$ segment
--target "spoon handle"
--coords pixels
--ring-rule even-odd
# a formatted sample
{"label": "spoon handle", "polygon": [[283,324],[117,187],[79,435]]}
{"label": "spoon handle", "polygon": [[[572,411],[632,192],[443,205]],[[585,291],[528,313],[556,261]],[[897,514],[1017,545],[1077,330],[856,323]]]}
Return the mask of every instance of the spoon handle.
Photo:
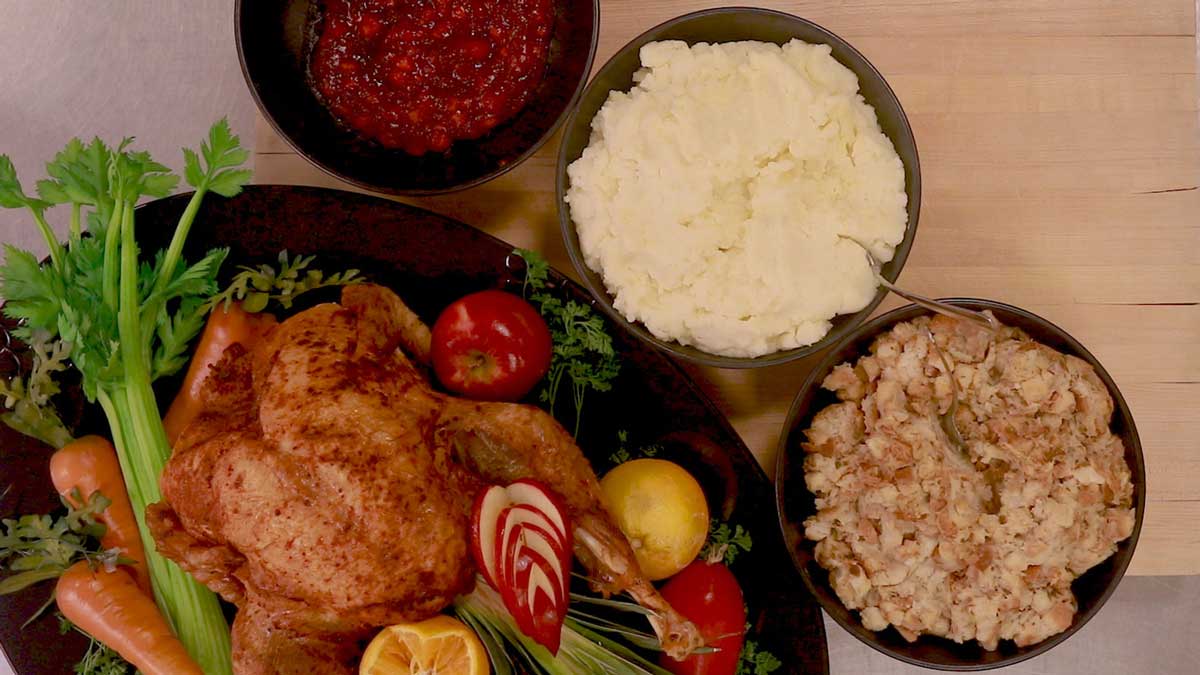
{"label": "spoon handle", "polygon": [[860,247],[865,254],[872,272],[878,283],[891,292],[931,311],[955,318],[965,320],[988,331],[993,334],[999,330],[1000,326],[997,320],[987,314],[959,307],[928,298],[899,288],[882,275],[882,262],[874,255],[869,247],[854,237],[842,234],[837,236],[852,242]]}
{"label": "spoon handle", "polygon": [[923,296],[901,289],[893,284],[876,271],[876,277],[879,283],[891,292],[929,310],[954,318],[965,320],[991,332],[998,330],[997,321],[988,315],[927,298]]}

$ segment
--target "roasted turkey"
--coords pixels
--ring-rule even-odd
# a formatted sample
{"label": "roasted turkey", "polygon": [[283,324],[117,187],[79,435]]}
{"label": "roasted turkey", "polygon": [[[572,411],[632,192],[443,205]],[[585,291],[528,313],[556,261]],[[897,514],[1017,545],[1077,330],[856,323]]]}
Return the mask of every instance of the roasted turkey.
{"label": "roasted turkey", "polygon": [[203,412],[183,433],[161,478],[164,501],[149,508],[146,519],[160,551],[239,609],[233,627],[234,671],[240,675],[276,673],[353,673],[362,643],[379,626],[431,617],[473,586],[476,572],[469,550],[469,518],[474,497],[484,485],[534,477],[561,495],[575,524],[575,552],[599,592],[627,592],[656,615],[651,622],[669,653],[684,655],[702,643],[696,628],[671,608],[641,572],[629,544],[607,512],[594,472],[569,433],[540,409],[526,405],[468,401],[434,391],[424,371],[430,348],[430,331],[392,291],[372,284],[346,287],[339,304],[322,304],[285,320],[251,351],[232,346],[209,374],[202,394]]}

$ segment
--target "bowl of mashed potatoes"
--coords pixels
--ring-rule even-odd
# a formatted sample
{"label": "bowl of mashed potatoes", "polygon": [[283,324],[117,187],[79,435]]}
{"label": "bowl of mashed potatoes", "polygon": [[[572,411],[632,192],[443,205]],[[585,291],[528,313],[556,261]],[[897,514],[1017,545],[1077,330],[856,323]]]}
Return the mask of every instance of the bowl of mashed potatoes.
{"label": "bowl of mashed potatoes", "polygon": [[[827,613],[850,633],[885,654],[921,666],[949,670],[977,670],[1007,666],[1045,652],[1075,633],[1097,612],[1118,585],[1134,553],[1145,508],[1145,466],[1133,415],[1113,380],[1091,353],[1061,328],[1025,310],[988,300],[960,299],[952,303],[992,314],[1003,326],[994,334],[960,320],[932,314],[911,304],[865,323],[829,350],[804,383],[786,420],[777,456],[777,504],[788,550],[804,581]],[[958,401],[952,413],[964,446],[952,444],[944,417]]]}
{"label": "bowl of mashed potatoes", "polygon": [[575,268],[603,310],[639,337],[688,361],[721,367],[759,367],[795,360],[828,346],[866,319],[883,298],[859,243],[884,262],[882,274],[892,281],[899,275],[915,236],[920,204],[920,172],[915,139],[899,101],[879,72],[849,44],[816,24],[778,11],[725,7],[688,14],[651,29],[618,51],[592,80],[566,125],[558,161],[557,196],[562,233]]}

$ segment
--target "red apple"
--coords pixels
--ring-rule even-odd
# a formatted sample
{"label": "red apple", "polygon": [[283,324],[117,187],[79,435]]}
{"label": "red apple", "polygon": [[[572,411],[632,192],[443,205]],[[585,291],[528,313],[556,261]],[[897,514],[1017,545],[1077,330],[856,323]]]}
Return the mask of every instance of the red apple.
{"label": "red apple", "polygon": [[473,399],[515,401],[527,395],[548,371],[552,352],[552,342],[549,330],[537,310],[518,296],[501,291],[491,290],[471,294],[457,300],[442,312],[433,326],[431,355],[435,372],[442,385],[453,392]]}

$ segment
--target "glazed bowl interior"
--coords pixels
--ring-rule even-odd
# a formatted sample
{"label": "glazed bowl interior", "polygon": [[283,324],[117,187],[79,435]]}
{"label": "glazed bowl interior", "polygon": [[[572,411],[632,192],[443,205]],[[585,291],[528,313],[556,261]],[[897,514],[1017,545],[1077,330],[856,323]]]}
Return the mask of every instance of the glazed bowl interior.
{"label": "glazed bowl interior", "polygon": [[1115,401],[1111,429],[1125,445],[1125,459],[1131,470],[1134,493],[1135,525],[1131,536],[1119,544],[1116,553],[1078,578],[1071,587],[1078,601],[1078,611],[1069,629],[1032,646],[1018,647],[1011,641],[1002,641],[997,651],[986,651],[973,641],[963,644],[927,635],[910,644],[892,627],[878,633],[864,628],[857,613],[846,609],[833,590],[826,571],[814,559],[815,543],[804,538],[804,520],[817,512],[813,495],[808,491],[804,478],[804,453],[801,444],[815,414],[838,399],[820,385],[835,366],[867,354],[874,339],[896,324],[929,313],[911,304],[885,314],[858,328],[833,347],[812,371],[790,409],[780,441],[776,477],[777,505],[785,542],[797,571],[826,612],[855,637],[881,652],[908,663],[944,670],[983,670],[1014,664],[1049,650],[1075,633],[1096,613],[1118,585],[1135,551],[1145,508],[1145,469],[1140,441],[1130,409],[1108,372],[1080,343],[1056,325],[1025,310],[997,302],[977,299],[950,299],[952,303],[979,310],[990,309],[1002,323],[1022,329],[1034,339],[1061,352],[1078,357],[1092,365]]}
{"label": "glazed bowl interior", "polygon": [[297,152],[330,175],[362,188],[386,193],[418,195],[445,192],[474,186],[504,173],[532,154],[551,136],[579,96],[591,67],[599,29],[599,0],[553,0],[555,19],[546,71],[531,99],[518,113],[478,140],[456,141],[446,153],[429,152],[419,157],[372,142],[347,129],[327,110],[314,93],[308,77],[308,55],[322,22],[324,0],[238,0],[236,4],[236,39],[244,77],[264,117]]}
{"label": "glazed bowl interior", "polygon": [[699,364],[731,368],[748,368],[774,365],[799,359],[828,347],[867,318],[887,294],[881,289],[861,311],[835,317],[828,335],[811,345],[752,358],[718,356],[655,336],[639,322],[630,322],[616,310],[601,276],[586,266],[565,196],[570,184],[566,168],[583,154],[591,135],[591,122],[612,91],[630,91],[635,73],[640,69],[640,47],[652,41],[681,40],[691,44],[750,40],[783,44],[795,38],[811,43],[831,45],[833,57],[857,75],[861,96],[874,107],[882,130],[891,140],[904,166],[908,211],[906,232],[891,261],[883,266],[883,275],[891,281],[898,277],[913,244],[919,216],[921,187],[918,153],[912,131],[902,106],[883,77],[862,54],[835,34],[809,21],[782,12],[749,8],[721,8],[684,15],[650,29],[620,49],[594,77],[566,123],[558,157],[556,195],[560,224],[565,243],[575,269],[602,309],[616,321],[642,339],[678,357]]}

